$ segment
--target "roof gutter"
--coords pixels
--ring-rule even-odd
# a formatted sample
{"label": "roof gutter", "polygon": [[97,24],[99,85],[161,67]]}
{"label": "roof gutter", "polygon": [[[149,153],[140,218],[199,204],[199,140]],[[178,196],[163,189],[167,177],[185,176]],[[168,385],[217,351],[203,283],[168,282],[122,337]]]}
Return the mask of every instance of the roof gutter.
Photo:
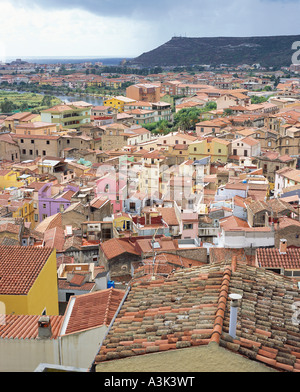
{"label": "roof gutter", "polygon": [[[103,343],[110,331],[125,301],[131,289],[131,285],[130,287],[129,285],[122,300],[112,320],[111,321],[109,326],[103,338],[99,348],[98,350],[98,354],[99,353],[102,347]],[[89,369],[87,370],[90,372],[95,372],[96,365],[94,360]]]}

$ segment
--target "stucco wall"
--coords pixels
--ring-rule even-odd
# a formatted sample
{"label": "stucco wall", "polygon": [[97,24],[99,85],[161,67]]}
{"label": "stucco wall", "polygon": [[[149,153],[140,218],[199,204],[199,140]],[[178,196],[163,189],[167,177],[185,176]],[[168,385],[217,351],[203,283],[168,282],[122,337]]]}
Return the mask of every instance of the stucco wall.
{"label": "stucco wall", "polygon": [[59,364],[59,358],[58,341],[56,340],[18,339],[0,339],[0,372],[32,372],[41,363]]}
{"label": "stucco wall", "polygon": [[[214,344],[210,345],[184,349],[179,349],[166,352],[149,354],[106,362],[97,365],[96,370],[98,372],[150,372],[240,372],[275,372],[275,370],[271,369],[264,365],[254,361],[245,358],[240,355],[231,352]],[[198,382],[201,382],[197,376]]]}
{"label": "stucco wall", "polygon": [[91,365],[99,349],[101,343],[107,330],[107,326],[101,326],[103,327],[93,329],[79,333],[75,334],[67,335],[62,336],[61,340],[62,356],[62,365],[66,366],[70,366],[82,368],[89,368]]}

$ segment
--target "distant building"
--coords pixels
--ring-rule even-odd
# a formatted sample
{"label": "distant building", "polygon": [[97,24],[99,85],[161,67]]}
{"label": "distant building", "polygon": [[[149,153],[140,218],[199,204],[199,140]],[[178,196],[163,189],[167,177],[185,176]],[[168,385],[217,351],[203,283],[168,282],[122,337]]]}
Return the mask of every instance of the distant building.
{"label": "distant building", "polygon": [[143,84],[138,84],[127,87],[126,91],[126,95],[127,97],[137,101],[141,101],[152,102],[152,103],[157,102],[160,100],[160,87],[156,85],[152,84],[148,84],[147,83]]}
{"label": "distant building", "polygon": [[44,122],[60,125],[65,129],[78,129],[82,124],[91,123],[91,109],[93,105],[84,102],[78,101],[80,102],[72,102],[72,104],[65,104],[57,105],[51,108],[41,111],[41,120]]}

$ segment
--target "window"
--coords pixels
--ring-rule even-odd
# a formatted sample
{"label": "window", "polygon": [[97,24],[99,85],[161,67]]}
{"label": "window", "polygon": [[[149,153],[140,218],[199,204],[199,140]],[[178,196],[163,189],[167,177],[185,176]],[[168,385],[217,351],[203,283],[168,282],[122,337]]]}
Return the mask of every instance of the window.
{"label": "window", "polygon": [[221,149],[218,149],[218,153],[220,154],[222,152]]}
{"label": "window", "polygon": [[46,204],[44,202],[42,206],[45,210],[46,207]]}
{"label": "window", "polygon": [[47,139],[46,144],[48,144],[49,146],[50,142],[49,139],[48,141]]}
{"label": "window", "polygon": [[184,224],[183,227],[184,230],[192,230],[193,228],[193,224]]}
{"label": "window", "polygon": [[44,149],[42,153],[43,155],[44,157],[46,155],[46,151]]}
{"label": "window", "polygon": [[34,144],[34,140],[31,140],[31,144]]}
{"label": "window", "polygon": [[204,128],[201,128],[201,132],[203,133],[204,132]]}
{"label": "window", "polygon": [[23,149],[22,152],[22,154],[26,154],[26,149]]}
{"label": "window", "polygon": [[33,155],[33,150],[30,150],[29,153],[31,155]]}

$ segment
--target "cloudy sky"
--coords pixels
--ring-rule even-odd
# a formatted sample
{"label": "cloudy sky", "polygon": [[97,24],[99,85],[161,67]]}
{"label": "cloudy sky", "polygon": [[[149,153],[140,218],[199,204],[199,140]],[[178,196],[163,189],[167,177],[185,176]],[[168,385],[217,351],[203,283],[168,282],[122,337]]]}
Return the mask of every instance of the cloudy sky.
{"label": "cloudy sky", "polygon": [[83,56],[134,57],[157,47],[169,40],[175,35],[193,37],[288,35],[299,34],[300,0],[191,0],[187,1],[177,0],[0,0],[0,61],[12,57],[49,56]]}

